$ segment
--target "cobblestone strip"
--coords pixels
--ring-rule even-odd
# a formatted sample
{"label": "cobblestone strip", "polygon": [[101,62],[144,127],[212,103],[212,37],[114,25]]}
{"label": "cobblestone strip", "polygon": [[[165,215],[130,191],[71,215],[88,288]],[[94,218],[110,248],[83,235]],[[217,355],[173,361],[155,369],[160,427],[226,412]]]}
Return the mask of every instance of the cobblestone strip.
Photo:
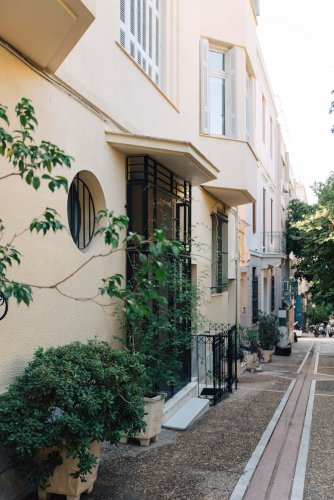
{"label": "cobblestone strip", "polygon": [[[291,496],[291,500],[303,500],[305,479],[306,473],[307,460],[310,438],[311,429],[312,423],[312,417],[314,401],[315,390],[316,384],[316,380],[312,380],[307,409],[304,424],[300,447],[297,462],[293,484],[292,492]],[[318,360],[319,353],[317,353],[317,358]],[[316,372],[316,366],[315,368],[315,374]]]}
{"label": "cobblestone strip", "polygon": [[282,413],[297,380],[292,380],[285,394],[267,427],[251,457],[245,468],[243,473],[236,485],[229,500],[238,500],[242,499],[246,491],[254,472],[269,441],[279,419]]}

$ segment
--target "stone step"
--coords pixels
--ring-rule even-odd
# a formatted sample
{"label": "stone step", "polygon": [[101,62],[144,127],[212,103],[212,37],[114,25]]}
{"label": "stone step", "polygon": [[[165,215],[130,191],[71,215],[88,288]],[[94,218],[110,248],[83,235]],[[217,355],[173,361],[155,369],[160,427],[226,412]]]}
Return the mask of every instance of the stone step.
{"label": "stone step", "polygon": [[163,424],[163,427],[171,429],[180,430],[184,430],[190,425],[203,415],[209,408],[209,401],[206,399],[202,399],[193,397],[179,410],[169,419]]}
{"label": "stone step", "polygon": [[167,421],[188,402],[192,398],[197,396],[198,386],[196,380],[189,383],[179,391],[170,399],[164,404],[162,424],[163,424]]}

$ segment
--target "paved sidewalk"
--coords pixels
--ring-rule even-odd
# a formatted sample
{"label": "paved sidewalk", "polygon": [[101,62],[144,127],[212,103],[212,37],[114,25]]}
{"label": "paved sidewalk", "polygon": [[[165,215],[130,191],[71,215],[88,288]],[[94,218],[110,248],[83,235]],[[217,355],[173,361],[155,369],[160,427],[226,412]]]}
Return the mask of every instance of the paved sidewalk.
{"label": "paved sidewalk", "polygon": [[[238,390],[209,411],[185,432],[163,430],[158,443],[142,448],[136,444],[112,446],[105,444],[94,492],[90,497],[82,494],[82,500],[92,499],[97,500],[162,500],[166,499],[187,500],[228,500],[240,478],[245,476],[244,470],[288,388],[292,380],[300,379],[308,372],[308,380],[315,379],[314,418],[312,424],[308,460],[305,479],[304,498],[308,500],[332,500],[334,496],[334,435],[331,428],[331,417],[334,411],[334,343],[331,339],[317,339],[306,338],[298,340],[290,357],[273,356],[273,362],[263,366],[264,371],[255,373],[246,372],[242,375]],[[300,435],[303,429],[303,414],[299,418],[298,436],[295,440],[295,458],[299,448]],[[313,343],[315,352],[307,362],[305,355]],[[307,401],[309,385],[302,398]],[[318,375],[310,375],[317,368]],[[31,496],[28,500],[34,500],[36,496]],[[284,482],[284,474],[280,480]]]}

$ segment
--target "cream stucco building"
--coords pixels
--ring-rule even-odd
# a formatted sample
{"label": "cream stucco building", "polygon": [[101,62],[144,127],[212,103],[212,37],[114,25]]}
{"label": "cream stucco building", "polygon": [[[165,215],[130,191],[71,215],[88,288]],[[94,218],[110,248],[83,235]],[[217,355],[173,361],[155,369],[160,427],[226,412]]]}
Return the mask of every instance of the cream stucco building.
{"label": "cream stucco building", "polygon": [[[202,312],[209,321],[248,325],[256,320],[256,310],[276,312],[281,305],[282,266],[286,258],[283,238],[289,166],[272,92],[256,37],[258,3],[250,0],[84,0],[0,0],[0,86],[1,103],[8,106],[11,122],[15,125],[14,106],[23,97],[31,98],[39,121],[37,138],[51,140],[75,158],[73,168],[65,173],[73,187],[69,196],[63,190],[52,194],[43,186],[36,192],[15,176],[1,180],[1,217],[6,227],[2,241],[10,241],[48,206],[54,207],[73,231],[45,237],[24,233],[14,241],[24,256],[21,267],[12,271],[13,278],[34,285],[34,301],[28,309],[11,301],[8,316],[0,323],[0,390],[4,390],[25,365],[37,347],[64,344],[76,339],[83,340],[96,336],[117,346],[117,324],[109,311],[86,299],[95,295],[103,277],[118,271],[125,274],[125,257],[121,254],[96,258],[56,290],[44,288],[63,279],[92,256],[104,253],[102,241],[92,235],[91,214],[104,207],[130,217],[131,228],[149,234],[159,223],[160,211],[173,219],[175,235],[191,234],[194,242],[191,260],[192,280],[200,283],[204,293]],[[68,196],[92,208],[81,217],[81,229],[76,226],[75,214],[69,207]],[[184,364],[184,383],[191,379],[190,357]],[[4,176],[12,171],[1,156],[0,166]]]}

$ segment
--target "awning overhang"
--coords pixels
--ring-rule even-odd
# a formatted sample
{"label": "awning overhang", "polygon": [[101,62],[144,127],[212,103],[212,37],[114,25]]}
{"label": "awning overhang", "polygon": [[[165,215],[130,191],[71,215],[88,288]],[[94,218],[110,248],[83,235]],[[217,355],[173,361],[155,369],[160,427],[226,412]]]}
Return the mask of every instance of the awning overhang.
{"label": "awning overhang", "polygon": [[217,168],[196,148],[190,142],[132,134],[106,131],[106,141],[114,148],[127,156],[142,155],[147,155],[180,177],[189,182],[194,186],[216,179],[219,172]]}
{"label": "awning overhang", "polygon": [[42,68],[46,68],[54,72],[60,65],[95,19],[95,0],[1,0],[0,29],[0,37],[18,51]]}
{"label": "awning overhang", "polygon": [[251,193],[245,189],[237,189],[214,185],[214,183],[210,183],[202,186],[202,188],[219,201],[225,205],[229,207],[242,205],[255,202],[255,200]]}

